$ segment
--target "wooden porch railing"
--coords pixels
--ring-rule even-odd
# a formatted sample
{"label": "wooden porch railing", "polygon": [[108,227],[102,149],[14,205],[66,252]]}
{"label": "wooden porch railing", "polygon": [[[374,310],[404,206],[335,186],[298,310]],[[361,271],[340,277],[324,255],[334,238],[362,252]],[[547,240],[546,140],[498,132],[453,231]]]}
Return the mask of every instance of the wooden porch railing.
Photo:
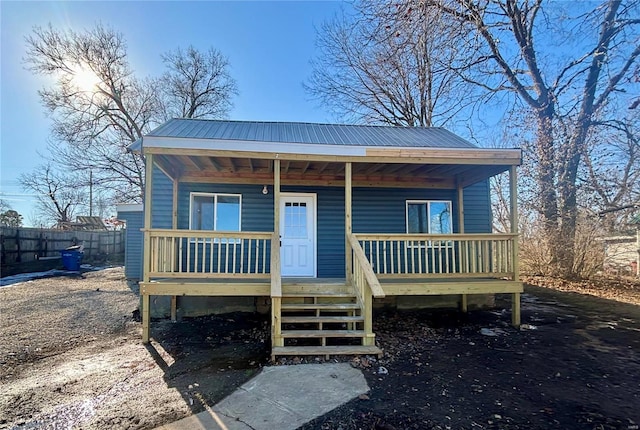
{"label": "wooden porch railing", "polygon": [[518,239],[516,234],[359,234],[354,234],[378,278],[393,277],[438,277],[509,277],[513,279],[517,270],[514,252],[514,241]]}
{"label": "wooden porch railing", "polygon": [[348,244],[352,251],[347,253],[351,255],[353,262],[352,269],[353,271],[351,279],[359,302],[364,313],[364,330],[366,335],[363,341],[364,345],[375,345],[375,335],[373,334],[372,317],[372,309],[373,307],[372,298],[384,298],[385,294],[360,244],[353,234],[348,234]]}
{"label": "wooden porch railing", "polygon": [[151,229],[143,231],[150,241],[150,256],[149,277],[178,278],[182,277],[195,278],[227,278],[231,277],[254,278],[264,278],[269,279],[271,275],[271,248],[273,232],[230,232],[187,230]]}

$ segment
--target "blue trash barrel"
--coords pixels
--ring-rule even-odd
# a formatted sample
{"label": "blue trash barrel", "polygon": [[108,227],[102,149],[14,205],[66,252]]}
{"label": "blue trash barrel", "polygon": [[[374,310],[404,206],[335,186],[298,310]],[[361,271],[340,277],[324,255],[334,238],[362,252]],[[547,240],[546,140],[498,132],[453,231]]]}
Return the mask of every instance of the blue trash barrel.
{"label": "blue trash barrel", "polygon": [[62,262],[65,269],[71,271],[79,271],[81,263],[83,256],[83,252],[72,250],[64,250],[60,251],[62,258]]}

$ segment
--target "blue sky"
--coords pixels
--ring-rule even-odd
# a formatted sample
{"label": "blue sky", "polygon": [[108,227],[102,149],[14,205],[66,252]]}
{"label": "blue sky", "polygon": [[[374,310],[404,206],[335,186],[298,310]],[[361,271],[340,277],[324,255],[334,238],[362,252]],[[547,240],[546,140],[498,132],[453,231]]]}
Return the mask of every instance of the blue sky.
{"label": "blue sky", "polygon": [[162,70],[161,53],[191,44],[203,51],[212,45],[229,58],[232,75],[237,81],[240,94],[235,99],[230,119],[247,120],[330,122],[337,120],[308,97],[301,85],[311,74],[310,62],[315,52],[315,28],[338,12],[343,5],[338,1],[228,2],[93,1],[39,2],[2,0],[0,4],[1,49],[0,160],[0,197],[23,215],[27,224],[33,212],[34,198],[21,190],[16,180],[21,173],[27,173],[42,162],[37,152],[45,154],[50,124],[36,92],[48,83],[45,78],[34,76],[24,68],[25,38],[35,26],[45,26],[51,23],[55,28],[82,31],[100,23],[110,26],[123,34],[127,42],[130,62],[137,76],[159,75]]}

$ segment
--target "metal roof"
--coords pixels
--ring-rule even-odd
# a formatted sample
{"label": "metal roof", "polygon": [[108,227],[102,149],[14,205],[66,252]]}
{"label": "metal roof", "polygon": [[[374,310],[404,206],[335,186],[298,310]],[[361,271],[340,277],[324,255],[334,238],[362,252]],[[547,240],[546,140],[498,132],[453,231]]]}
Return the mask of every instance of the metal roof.
{"label": "metal roof", "polygon": [[[158,137],[246,141],[265,142],[315,144],[379,147],[414,147],[437,148],[477,148],[473,144],[447,130],[437,127],[409,127],[327,124],[286,122],[267,122],[189,119],[171,119],[145,136]],[[134,143],[131,148],[135,146],[139,147]]]}

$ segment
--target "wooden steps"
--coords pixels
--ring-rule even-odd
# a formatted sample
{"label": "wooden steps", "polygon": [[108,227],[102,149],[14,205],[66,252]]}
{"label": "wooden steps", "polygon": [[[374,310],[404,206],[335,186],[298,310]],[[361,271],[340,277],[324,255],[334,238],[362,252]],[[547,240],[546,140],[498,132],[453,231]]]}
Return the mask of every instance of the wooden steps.
{"label": "wooden steps", "polygon": [[313,282],[290,284],[283,284],[279,323],[280,323],[279,338],[272,350],[272,358],[279,356],[304,356],[323,355],[327,357],[334,355],[353,355],[368,354],[377,355],[381,354],[380,349],[372,345],[374,337],[371,333],[367,336],[364,326],[364,311],[351,286],[343,282]]}
{"label": "wooden steps", "polygon": [[353,309],[353,310],[361,308],[357,303],[292,303],[286,303],[282,304],[282,310],[328,310],[336,310],[336,311]]}
{"label": "wooden steps", "polygon": [[334,316],[325,315],[321,316],[282,316],[281,320],[283,324],[292,323],[350,323],[363,322],[364,318],[360,316]]}
{"label": "wooden steps", "polygon": [[274,347],[272,353],[275,356],[292,356],[315,355],[376,355],[380,356],[382,352],[377,346],[349,345],[342,345],[340,346],[321,346],[317,347],[301,346],[294,346]]}
{"label": "wooden steps", "polygon": [[326,337],[345,338],[349,337],[362,338],[362,332],[358,330],[283,330],[281,335],[285,338],[294,338],[317,337],[317,336]]}
{"label": "wooden steps", "polygon": [[283,298],[305,298],[309,297],[328,298],[355,298],[355,296],[352,292],[338,291],[319,291],[315,292],[309,291],[305,292],[301,291],[294,292],[283,292],[282,295]]}

